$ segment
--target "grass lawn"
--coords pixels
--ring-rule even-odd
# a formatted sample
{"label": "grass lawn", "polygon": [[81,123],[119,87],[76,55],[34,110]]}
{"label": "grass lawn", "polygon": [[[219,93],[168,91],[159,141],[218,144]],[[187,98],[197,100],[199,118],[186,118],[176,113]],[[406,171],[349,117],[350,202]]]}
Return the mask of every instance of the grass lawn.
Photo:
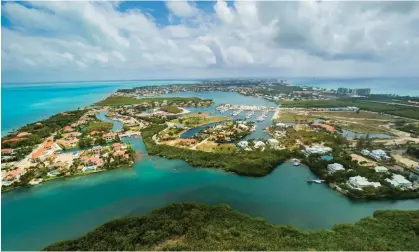
{"label": "grass lawn", "polygon": [[225,116],[209,116],[209,113],[204,112],[206,113],[191,113],[176,119],[172,120],[173,123],[181,123],[187,126],[192,127],[203,124],[207,124],[210,123],[223,121],[228,120],[230,120],[230,118]]}
{"label": "grass lawn", "polygon": [[386,120],[390,120],[388,121],[395,120],[393,116],[375,113],[363,111],[361,111],[358,113],[352,111],[350,112],[339,111],[337,112],[311,112],[310,114],[317,117],[331,118],[340,117],[344,117],[346,121],[352,118],[357,119],[367,119]]}
{"label": "grass lawn", "polygon": [[275,121],[280,122],[294,122],[296,121],[313,122],[314,119],[319,118],[316,116],[311,116],[309,113],[307,114],[299,112],[281,111],[278,116],[278,117],[274,119]]}
{"label": "grass lawn", "polygon": [[360,123],[340,123],[339,125],[343,128],[354,132],[361,133],[391,133],[387,130],[382,128],[380,128],[376,125],[372,124],[370,125],[366,122],[362,124]]}
{"label": "grass lawn", "polygon": [[197,146],[197,149],[200,150],[208,152],[227,153],[234,153],[236,150],[236,145],[234,144],[218,144],[214,142],[210,141],[206,142]]}

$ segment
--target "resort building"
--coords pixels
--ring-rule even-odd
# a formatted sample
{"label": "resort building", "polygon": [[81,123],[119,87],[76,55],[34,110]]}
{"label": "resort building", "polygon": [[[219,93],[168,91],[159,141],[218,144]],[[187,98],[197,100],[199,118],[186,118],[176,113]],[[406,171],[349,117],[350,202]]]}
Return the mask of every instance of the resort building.
{"label": "resort building", "polygon": [[248,147],[248,142],[246,141],[240,141],[237,145],[242,148],[244,148]]}
{"label": "resort building", "polygon": [[315,154],[325,154],[332,151],[332,148],[324,146],[313,146],[311,147],[307,147],[304,152],[308,155]]}
{"label": "resort building", "polygon": [[368,179],[364,177],[358,176],[354,176],[356,177],[350,177],[349,180],[350,185],[351,185],[356,188],[360,189],[367,186],[372,186],[376,188],[381,186],[382,185],[378,182],[372,182],[368,181]]}
{"label": "resort building", "polygon": [[411,182],[404,177],[404,176],[397,174],[393,174],[392,179],[387,178],[386,181],[390,183],[392,185],[396,187],[401,187],[405,188],[410,187],[412,186],[412,182]]}
{"label": "resort building", "polygon": [[384,173],[388,172],[388,169],[386,167],[382,166],[378,166],[373,169],[378,173]]}
{"label": "resort building", "polygon": [[243,124],[238,124],[238,128],[245,130],[249,130],[249,127]]}
{"label": "resort building", "polygon": [[337,171],[342,171],[346,169],[343,167],[344,166],[338,163],[334,163],[332,164],[328,164],[327,169],[329,173],[333,173]]}

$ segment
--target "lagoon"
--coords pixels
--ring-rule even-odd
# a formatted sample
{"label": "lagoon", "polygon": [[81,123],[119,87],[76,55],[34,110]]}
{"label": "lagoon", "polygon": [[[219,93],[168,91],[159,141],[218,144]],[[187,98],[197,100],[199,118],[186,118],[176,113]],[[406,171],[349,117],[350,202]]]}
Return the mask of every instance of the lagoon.
{"label": "lagoon", "polygon": [[[56,241],[73,238],[84,234],[95,227],[114,218],[145,214],[156,208],[175,202],[193,201],[214,204],[225,203],[230,205],[235,209],[251,215],[261,217],[272,223],[294,225],[299,227],[315,229],[328,228],[337,223],[353,222],[370,215],[377,209],[419,209],[419,200],[383,201],[366,201],[354,202],[323,184],[306,184],[307,177],[317,178],[307,167],[301,166],[296,167],[289,163],[284,163],[267,176],[260,178],[242,177],[215,169],[194,168],[182,161],[144,155],[144,159],[136,161],[133,169],[121,169],[80,177],[54,180],[37,186],[20,189],[2,194],[2,250],[38,250]],[[241,96],[235,93],[205,92],[201,94],[171,94],[175,96],[196,96],[212,98],[217,104],[208,108],[192,108],[191,111],[208,111],[215,114],[215,107],[221,103],[266,105],[270,103],[262,99]],[[135,150],[147,153],[141,138],[122,138],[132,144]],[[258,124],[256,133],[263,137],[263,125]],[[271,124],[270,120],[264,120],[263,124]]]}

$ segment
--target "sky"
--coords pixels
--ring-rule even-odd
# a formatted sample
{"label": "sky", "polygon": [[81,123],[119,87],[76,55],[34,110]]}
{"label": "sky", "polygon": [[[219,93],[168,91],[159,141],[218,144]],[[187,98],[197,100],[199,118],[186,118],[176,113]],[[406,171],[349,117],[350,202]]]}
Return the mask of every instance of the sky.
{"label": "sky", "polygon": [[341,2],[319,1],[282,2],[240,1],[228,2],[222,0],[210,2],[197,1],[137,2],[81,2],[59,1],[25,2],[2,2],[1,31],[1,62],[2,82],[72,81],[93,80],[176,79],[191,79],[237,77],[394,77],[419,75],[419,2],[377,2]]}

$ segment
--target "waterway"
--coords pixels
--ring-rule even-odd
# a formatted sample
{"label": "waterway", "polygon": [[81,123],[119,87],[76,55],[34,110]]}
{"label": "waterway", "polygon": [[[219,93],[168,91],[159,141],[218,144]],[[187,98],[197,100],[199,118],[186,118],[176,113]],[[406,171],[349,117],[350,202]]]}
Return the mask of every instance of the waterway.
{"label": "waterway", "polygon": [[[2,194],[2,250],[38,250],[56,241],[73,238],[82,235],[97,226],[117,217],[140,215],[148,213],[153,209],[175,202],[193,201],[212,204],[225,203],[242,212],[267,219],[270,223],[288,224],[311,229],[328,228],[338,223],[353,222],[370,215],[377,209],[419,209],[419,200],[364,202],[352,202],[326,185],[306,184],[307,177],[317,178],[309,169],[303,166],[296,167],[289,163],[282,164],[270,175],[260,178],[242,177],[215,169],[195,168],[180,160],[169,160],[145,155],[143,159],[135,163],[134,168],[121,169],[85,176],[51,181],[37,186],[17,190]],[[217,94],[217,103],[227,98],[231,104],[234,99],[246,99],[246,103],[239,100],[235,100],[236,104],[249,104],[266,103],[255,98],[231,96],[230,100],[226,94]],[[135,150],[147,153],[141,138],[123,138],[123,141],[131,143]]]}

